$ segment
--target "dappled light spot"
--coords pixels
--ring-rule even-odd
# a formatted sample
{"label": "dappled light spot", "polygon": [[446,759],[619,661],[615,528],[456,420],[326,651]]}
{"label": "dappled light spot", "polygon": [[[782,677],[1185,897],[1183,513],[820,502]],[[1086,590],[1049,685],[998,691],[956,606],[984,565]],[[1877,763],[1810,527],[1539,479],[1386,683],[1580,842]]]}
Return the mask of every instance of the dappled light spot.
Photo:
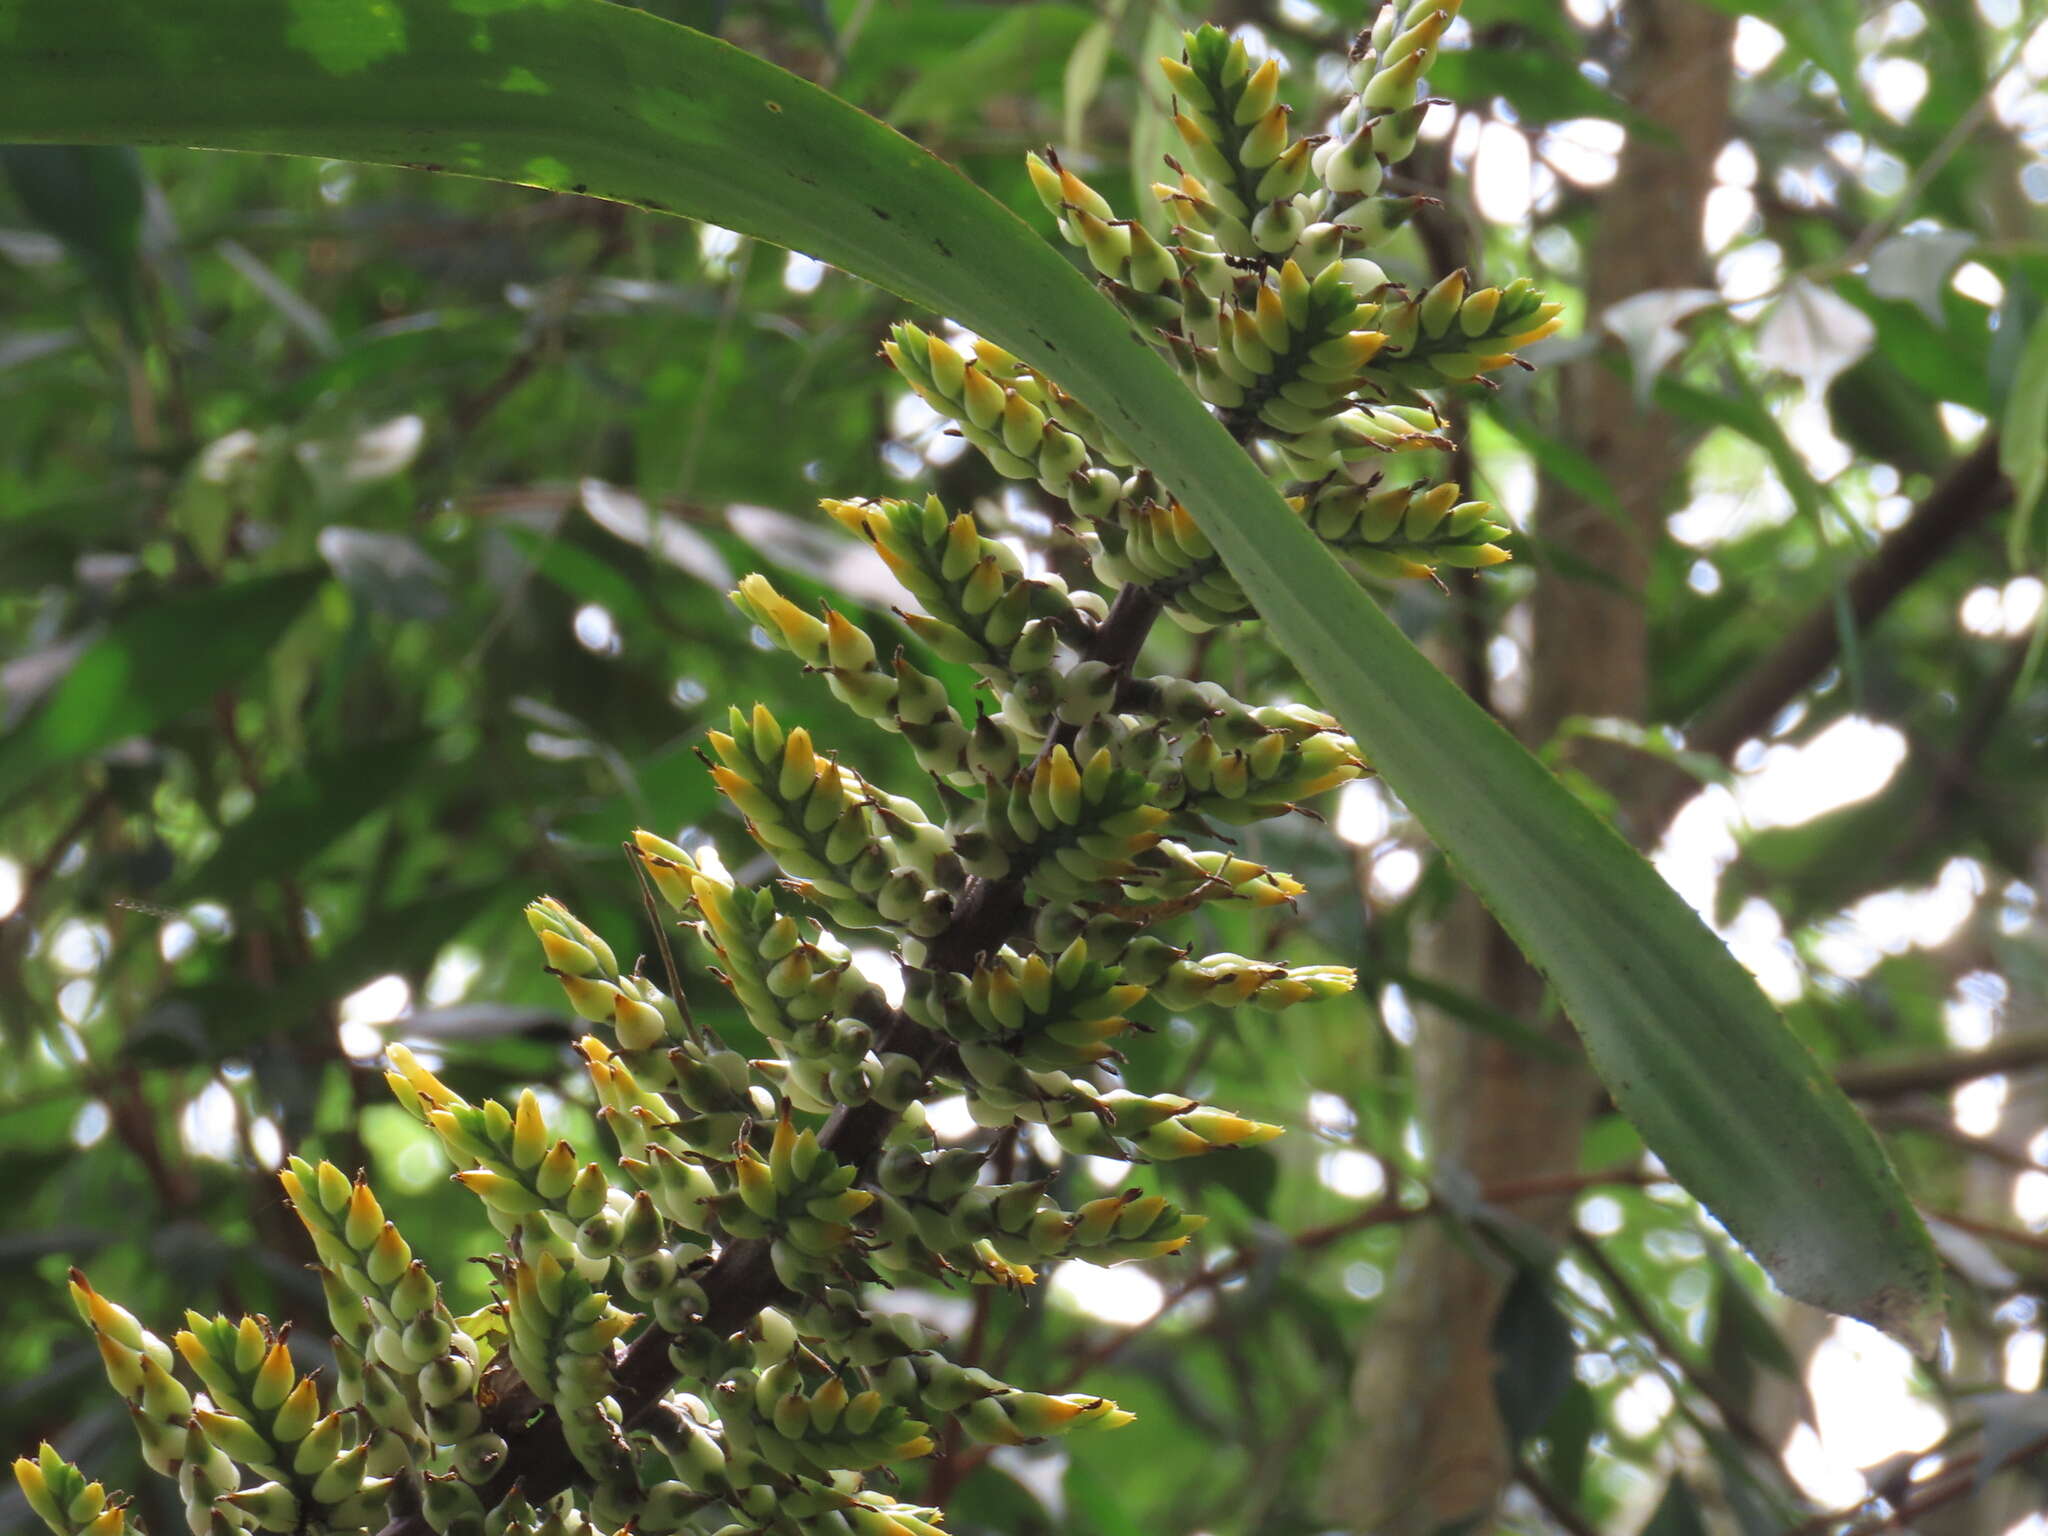
{"label": "dappled light spot", "polygon": [[230,936],[235,930],[233,915],[223,906],[216,902],[206,901],[197,903],[187,909],[186,917],[199,935],[212,939],[221,939]]}
{"label": "dappled light spot", "polygon": [[432,1007],[445,1008],[461,1000],[483,970],[482,956],[474,949],[466,945],[452,945],[443,951],[430,972],[424,988],[424,999]]}
{"label": "dappled light spot", "polygon": [[927,1108],[927,1120],[933,1134],[940,1142],[949,1143],[965,1140],[976,1133],[977,1127],[970,1112],[964,1095],[953,1095],[930,1102]]}
{"label": "dappled light spot", "polygon": [[593,603],[578,607],[572,619],[572,630],[579,644],[588,651],[601,656],[618,656],[623,648],[623,640],[617,622],[611,613],[601,605]]}
{"label": "dappled light spot", "polygon": [[1753,974],[1765,994],[1781,1006],[1796,1000],[1804,990],[1804,975],[1778,912],[1760,898],[1752,898],[1739,908],[1733,920],[1720,931],[1730,951]]}
{"label": "dappled light spot", "polygon": [[104,1103],[96,1098],[82,1105],[72,1121],[70,1136],[72,1144],[79,1149],[90,1148],[104,1138],[111,1125],[111,1117]]}
{"label": "dappled light spot", "polygon": [[852,962],[854,969],[878,987],[889,1005],[895,1007],[901,1004],[906,988],[902,967],[888,951],[875,946],[861,946],[852,949]]}
{"label": "dappled light spot", "polygon": [[414,461],[425,441],[425,422],[419,414],[405,413],[353,434],[332,439],[301,442],[294,451],[299,461],[324,488],[334,492],[387,479],[404,471]]}
{"label": "dappled light spot", "polygon": [[392,974],[377,978],[344,997],[338,1005],[338,1017],[343,1024],[379,1025],[393,1022],[408,1011],[411,1005],[411,988],[402,976]]}
{"label": "dappled light spot", "polygon": [[1381,1018],[1390,1036],[1403,1046],[1412,1044],[1415,1037],[1416,1022],[1404,990],[1399,985],[1389,985],[1381,992],[1380,1003]]}
{"label": "dappled light spot", "polygon": [[1337,1140],[1347,1140],[1356,1132],[1358,1120],[1357,1113],[1341,1094],[1316,1089],[1309,1096],[1307,1111],[1309,1122],[1318,1134]]}
{"label": "dappled light spot", "polygon": [[1951,401],[1944,400],[1938,403],[1937,410],[1939,417],[1953,444],[1960,449],[1974,444],[1983,434],[1988,424],[1987,418],[1981,413]]}
{"label": "dappled light spot", "polygon": [[1348,1199],[1369,1200],[1381,1194],[1385,1188],[1385,1176],[1380,1161],[1368,1152],[1347,1148],[1325,1153],[1318,1161],[1318,1177],[1320,1182],[1333,1193]]}
{"label": "dappled light spot", "polygon": [[2002,303],[2005,295],[2005,286],[1998,276],[1980,262],[1968,261],[1957,267],[1950,280],[1950,284],[1958,294],[1994,309]]}
{"label": "dappled light spot", "polygon": [[[2048,1174],[2037,1170],[2029,1170],[2019,1174],[2014,1183],[2011,1199],[2014,1214],[2030,1230],[2039,1231],[2048,1226]],[[2030,1146],[2030,1155],[2038,1161],[2048,1156],[2048,1135],[2037,1136]]]}
{"label": "dappled light spot", "polygon": [[1862,71],[1871,97],[1880,110],[1896,122],[1907,122],[1927,93],[1930,79],[1926,67],[1916,60],[1894,56],[1872,62]]}
{"label": "dappled light spot", "polygon": [[945,421],[919,395],[906,391],[892,404],[889,421],[895,437],[883,445],[884,462],[901,478],[909,479],[921,474],[926,466],[938,467],[958,459],[968,448],[964,438],[945,430]]}
{"label": "dappled light spot", "polygon": [[1480,127],[1471,172],[1474,198],[1482,217],[1495,224],[1518,225],[1528,217],[1532,199],[1532,164],[1528,140],[1517,127],[1492,119]]}
{"label": "dappled light spot", "polygon": [[1996,1032],[1998,1012],[2009,996],[2009,990],[2003,978],[1992,972],[1975,970],[1959,979],[1955,987],[1955,995],[1943,1009],[1944,1030],[1950,1044],[1959,1050],[1979,1050],[1990,1044]]}
{"label": "dappled light spot", "polygon": [[178,1118],[179,1137],[187,1153],[194,1157],[218,1161],[229,1161],[237,1151],[240,1111],[233,1095],[223,1082],[213,1081],[183,1107]]}
{"label": "dappled light spot", "polygon": [[388,1106],[376,1106],[372,1116],[365,1116],[365,1132],[375,1128],[386,1133],[373,1140],[388,1144],[378,1149],[385,1152],[385,1165],[395,1186],[408,1193],[423,1194],[442,1186],[446,1178],[446,1162],[438,1143],[420,1126],[402,1113],[386,1113]]}
{"label": "dappled light spot", "polygon": [[1346,784],[1341,789],[1334,823],[1337,836],[1354,847],[1369,848],[1380,842],[1392,828],[1392,810],[1385,794],[1372,779],[1358,779]]}
{"label": "dappled light spot", "polygon": [[1539,148],[1542,159],[1553,172],[1580,187],[1599,187],[1613,180],[1620,152],[1626,141],[1626,130],[1619,124],[1600,118],[1576,118],[1553,123],[1543,133]]}
{"label": "dappled light spot", "polygon": [[1393,904],[1403,899],[1414,887],[1422,874],[1422,858],[1415,850],[1397,846],[1380,855],[1373,863],[1369,885],[1372,898],[1383,904]]}
{"label": "dappled light spot", "polygon": [[524,739],[530,754],[548,761],[565,762],[598,755],[598,748],[586,739],[541,731],[530,731]]}
{"label": "dappled light spot", "polygon": [[1758,227],[1756,198],[1747,187],[1721,185],[1711,190],[1706,197],[1703,218],[1703,243],[1710,252],[1720,252],[1744,234],[1754,233]]}
{"label": "dappled light spot", "polygon": [[1783,50],[1785,43],[1784,35],[1769,24],[1753,16],[1746,15],[1739,18],[1733,42],[1733,57],[1738,71],[1746,75],[1755,75],[1768,68]]}
{"label": "dappled light spot", "polygon": [[321,68],[334,75],[353,74],[386,57],[406,51],[404,13],[388,0],[375,0],[367,5],[348,0],[290,0],[291,19],[286,32],[287,43],[312,57]]}
{"label": "dappled light spot", "polygon": [[98,1011],[98,989],[92,981],[81,978],[67,983],[57,990],[57,1011],[69,1024],[89,1023]]}
{"label": "dappled light spot", "polygon": [[1115,1159],[1084,1155],[1077,1160],[1081,1171],[1087,1175],[1099,1189],[1108,1190],[1123,1184],[1129,1178],[1129,1168],[1127,1164]]}
{"label": "dappled light spot", "polygon": [[1073,1261],[1059,1264],[1053,1271],[1049,1286],[1050,1296],[1067,1310],[1085,1313],[1105,1322],[1128,1326],[1144,1323],[1156,1314],[1165,1300],[1164,1288],[1152,1276],[1131,1265],[1108,1269]]}
{"label": "dappled light spot", "polygon": [[2018,1392],[2033,1392],[2040,1381],[2044,1357],[2044,1336],[2039,1330],[2025,1329],[2008,1336],[2003,1349],[2003,1377],[2009,1389]]}
{"label": "dappled light spot", "polygon": [[1843,1464],[1823,1447],[1820,1437],[1811,1425],[1802,1422],[1793,1431],[1785,1446],[1782,1459],[1787,1472],[1808,1496],[1821,1505],[1843,1507],[1853,1505],[1865,1497],[1867,1488],[1862,1477],[1851,1467]]}
{"label": "dappled light spot", "polygon": [[1620,1231],[1623,1223],[1623,1214],[1618,1201],[1606,1194],[1594,1194],[1583,1199],[1579,1205],[1577,1220],[1581,1230],[1592,1236],[1599,1237],[1611,1236]]}
{"label": "dappled light spot", "polygon": [[1674,1398],[1670,1387],[1662,1376],[1645,1371],[1623,1386],[1613,1401],[1614,1424],[1623,1436],[1634,1439],[1646,1439],[1655,1433],[1674,1406]]}
{"label": "dappled light spot", "polygon": [[50,939],[50,958],[57,968],[75,975],[89,974],[97,970],[108,952],[109,936],[103,925],[74,917],[66,921],[55,930]]}
{"label": "dappled light spot", "polygon": [[1872,1466],[1894,1455],[1928,1450],[1947,1428],[1943,1413],[1916,1390],[1914,1366],[1909,1351],[1863,1324],[1839,1318],[1814,1352],[1806,1379],[1816,1407],[1818,1443],[1802,1447],[1798,1433],[1787,1446],[1787,1468],[1810,1495],[1826,1505],[1848,1504],[1864,1495],[1863,1479],[1851,1468]]}
{"label": "dappled light spot", "polygon": [[1740,188],[1752,188],[1757,180],[1759,168],[1757,157],[1751,146],[1741,139],[1731,139],[1716,157],[1713,168],[1716,181],[1723,185]]}
{"label": "dappled light spot", "polygon": [[1843,913],[1840,923],[1826,925],[1814,947],[1815,958],[1835,975],[1854,978],[1869,974],[1884,956],[1904,954],[1911,949],[1937,949],[1955,936],[1974,911],[1985,889],[1984,870],[1973,859],[1953,858],[1943,865],[1935,881],[1927,887],[1884,890],[1862,899]]}
{"label": "dappled light spot", "polygon": [[1753,828],[1794,826],[1876,794],[1888,784],[1906,757],[1905,737],[1895,729],[1862,716],[1850,715],[1842,718],[1801,746],[1781,745],[1768,748],[1756,768],[1737,781],[1736,800],[1745,819]]}
{"label": "dappled light spot", "polygon": [[546,96],[552,94],[552,88],[531,71],[523,67],[513,66],[499,82],[499,89],[505,92]]}
{"label": "dappled light spot", "polygon": [[574,179],[574,173],[563,161],[551,156],[537,156],[526,161],[521,173],[521,179],[535,185],[554,188],[567,187]]}
{"label": "dappled light spot", "polygon": [[1783,280],[1785,267],[1783,250],[1776,242],[1762,239],[1740,241],[1716,262],[1715,273],[1717,286],[1730,303],[1732,314],[1741,319],[1753,318],[1761,307],[1765,296],[1775,291]]}
{"label": "dappled light spot", "polygon": [[2043,605],[2044,584],[2037,576],[2015,577],[2001,587],[1979,586],[1967,593],[1959,607],[1959,617],[1962,627],[1974,635],[2018,638],[2029,633],[2038,619]]}

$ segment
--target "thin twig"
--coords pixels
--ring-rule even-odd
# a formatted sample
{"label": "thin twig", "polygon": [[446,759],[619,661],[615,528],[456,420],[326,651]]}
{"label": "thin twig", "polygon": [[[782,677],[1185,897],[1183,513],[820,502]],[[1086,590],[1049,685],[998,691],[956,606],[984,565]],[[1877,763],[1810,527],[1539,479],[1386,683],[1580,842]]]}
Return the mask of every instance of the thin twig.
{"label": "thin twig", "polygon": [[1649,1306],[1591,1235],[1579,1230],[1572,1235],[1574,1249],[1596,1273],[1612,1298],[1637,1326],[1656,1351],[1675,1366],[1688,1382],[1713,1405],[1728,1430],[1776,1465],[1782,1453],[1758,1427],[1728,1387],[1674,1340]]}
{"label": "thin twig", "polygon": [[2002,1226],[1956,1213],[1924,1206],[1922,1214],[1947,1225],[1975,1235],[2048,1254],[2048,1233],[2035,1233]]}
{"label": "thin twig", "polygon": [[2011,1146],[1994,1138],[1977,1136],[1959,1130],[1946,1110],[1936,1110],[1913,1105],[1882,1105],[1871,1112],[1870,1117],[1881,1129],[1927,1135],[1969,1154],[2023,1172],[2048,1171],[2048,1165],[2030,1155],[2024,1148]]}
{"label": "thin twig", "polygon": [[[1921,1486],[1926,1490],[1891,1505],[1889,1512],[1856,1521],[1863,1504],[1814,1517],[1788,1529],[1783,1536],[1817,1536],[1845,1522],[1858,1521],[1845,1527],[1841,1536],[1875,1536],[1879,1532],[1903,1528],[1918,1517],[1975,1491],[1980,1481],[1977,1470],[1984,1456],[1979,1450],[1951,1458]],[[2003,1459],[1999,1470],[2009,1470],[2048,1450],[2048,1433],[2027,1442]]]}
{"label": "thin twig", "polygon": [[[1954,547],[2010,501],[2011,489],[1999,470],[1996,436],[1988,435],[1970,453],[1954,463],[1898,529],[1851,573],[1843,588],[1855,632],[1866,632],[1883,612]],[[1726,762],[1743,742],[1762,734],[1777,714],[1814,684],[1839,657],[1842,630],[1836,598],[1823,598],[1685,733],[1687,748]],[[1653,842],[1697,787],[1691,777],[1668,769],[1657,791],[1646,796],[1640,823]]]}
{"label": "thin twig", "polygon": [[1988,1076],[2048,1066],[2048,1027],[2011,1032],[1979,1050],[1933,1053],[1890,1062],[1852,1062],[1839,1067],[1834,1074],[1838,1085],[1852,1097],[1867,1101],[1885,1101],[1947,1090]]}
{"label": "thin twig", "polygon": [[1525,1459],[1517,1458],[1514,1470],[1515,1481],[1526,1490],[1549,1517],[1573,1536],[1600,1536],[1599,1532],[1579,1515],[1562,1496],[1545,1481]]}
{"label": "thin twig", "polygon": [[[1083,1376],[1122,1353],[1124,1349],[1191,1297],[1217,1288],[1245,1274],[1260,1258],[1261,1249],[1247,1248],[1192,1275],[1168,1292],[1151,1316],[1108,1336],[1073,1359],[1058,1391],[1068,1390]],[[1391,1188],[1377,1201],[1343,1220],[1303,1231],[1284,1241],[1286,1246],[1299,1253],[1314,1252],[1360,1232],[1380,1226],[1406,1223],[1446,1211],[1446,1203],[1434,1196],[1416,1204],[1407,1202]],[[1476,1203],[1483,1206],[1503,1206],[1611,1185],[1665,1182],[1664,1178],[1630,1167],[1591,1172],[1541,1176],[1494,1185],[1481,1192]]]}
{"label": "thin twig", "polygon": [[1864,226],[1838,255],[1794,271],[1760,292],[1706,306],[1714,311],[1763,302],[1781,295],[1798,282],[1825,283],[1856,271],[1883,240],[1908,219],[1927,188],[1983,124],[1992,109],[1998,83],[2019,58],[2021,44],[2014,43],[2003,60],[1987,74],[1984,88],[1929,154],[1919,162],[1907,184],[1886,209]]}
{"label": "thin twig", "polygon": [[111,788],[103,784],[86,797],[72,816],[46,846],[42,854],[32,862],[22,878],[19,897],[13,910],[0,923],[24,921],[41,887],[53,876],[72,846],[113,799]]}

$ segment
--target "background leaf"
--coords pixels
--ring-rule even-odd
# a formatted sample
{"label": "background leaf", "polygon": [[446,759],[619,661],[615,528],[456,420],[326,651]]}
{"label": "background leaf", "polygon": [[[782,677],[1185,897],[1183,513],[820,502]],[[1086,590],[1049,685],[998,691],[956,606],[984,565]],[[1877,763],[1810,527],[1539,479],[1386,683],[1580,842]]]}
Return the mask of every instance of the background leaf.
{"label": "background leaf", "polygon": [[1497,1361],[1495,1388],[1503,1422],[1514,1445],[1541,1432],[1564,1401],[1572,1383],[1576,1350],[1568,1323],[1550,1295],[1550,1278],[1541,1271],[1526,1267],[1518,1269],[1494,1323],[1493,1340]]}
{"label": "background leaf", "polygon": [[124,146],[86,145],[0,144],[0,166],[25,210],[72,251],[132,337],[137,332],[137,259],[143,208],[143,183],[135,150]]}

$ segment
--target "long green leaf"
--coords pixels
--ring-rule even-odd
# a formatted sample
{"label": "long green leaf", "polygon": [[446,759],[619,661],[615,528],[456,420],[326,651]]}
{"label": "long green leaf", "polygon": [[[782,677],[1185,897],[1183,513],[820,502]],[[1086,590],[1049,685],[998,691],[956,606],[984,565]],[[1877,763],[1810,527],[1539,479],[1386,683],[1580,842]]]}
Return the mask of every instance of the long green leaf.
{"label": "long green leaf", "polygon": [[1140,334],[1063,257],[940,160],[824,91],[713,39],[599,0],[217,0],[196,8],[142,0],[0,0],[0,138],[209,146],[410,164],[578,192],[705,218],[823,259],[951,316],[1061,380],[1176,491],[1253,598],[1282,646],[1374,758],[1375,765],[1553,984],[1617,1102],[1663,1159],[1790,1293],[1929,1347],[1941,1313],[1935,1254],[1874,1138],[1722,946],[1649,866],[1428,663],[1355,585]]}

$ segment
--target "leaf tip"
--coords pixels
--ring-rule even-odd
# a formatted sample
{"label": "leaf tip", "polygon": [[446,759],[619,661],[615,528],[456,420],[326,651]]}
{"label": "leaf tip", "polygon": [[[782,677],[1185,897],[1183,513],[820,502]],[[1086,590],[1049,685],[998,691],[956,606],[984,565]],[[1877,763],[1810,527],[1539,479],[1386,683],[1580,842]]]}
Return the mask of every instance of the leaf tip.
{"label": "leaf tip", "polygon": [[1925,1288],[1902,1285],[1885,1286],[1872,1293],[1865,1306],[1853,1314],[1908,1348],[1923,1363],[1932,1363],[1938,1355],[1945,1330],[1946,1300],[1941,1282],[1937,1274]]}

